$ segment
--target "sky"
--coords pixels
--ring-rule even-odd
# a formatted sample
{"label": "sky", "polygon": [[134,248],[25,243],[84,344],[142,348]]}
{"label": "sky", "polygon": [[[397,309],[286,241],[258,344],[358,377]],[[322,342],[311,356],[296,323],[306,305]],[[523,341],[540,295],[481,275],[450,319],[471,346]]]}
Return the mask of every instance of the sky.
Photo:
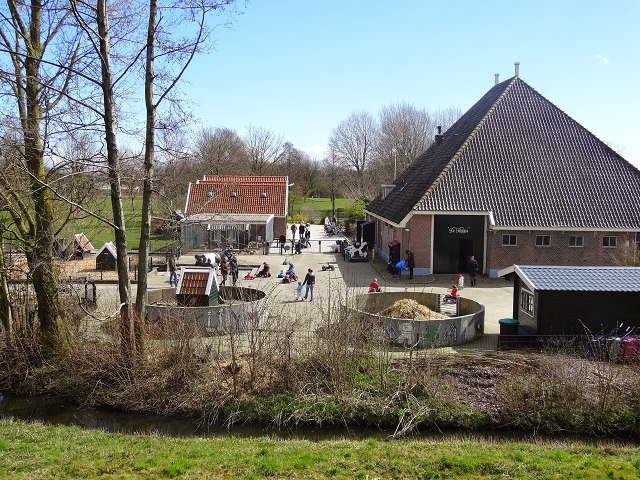
{"label": "sky", "polygon": [[196,58],[187,75],[187,84],[183,86],[203,127],[227,127],[244,136],[249,125],[269,129],[316,159],[322,158],[333,129],[354,112],[367,111],[376,117],[381,108],[400,102],[432,111],[453,106],[465,112],[494,85],[494,73],[500,73],[500,82],[514,76],[514,62],[520,62],[520,78],[640,169],[640,0],[552,0],[521,1],[467,0],[447,1],[415,0],[237,0],[240,11],[231,28],[216,28],[214,50]]}

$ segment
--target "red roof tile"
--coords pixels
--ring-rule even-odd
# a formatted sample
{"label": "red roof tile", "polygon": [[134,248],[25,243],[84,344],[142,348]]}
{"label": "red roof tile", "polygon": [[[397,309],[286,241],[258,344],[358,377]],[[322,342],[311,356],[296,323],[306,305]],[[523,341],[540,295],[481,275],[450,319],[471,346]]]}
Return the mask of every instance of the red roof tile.
{"label": "red roof tile", "polygon": [[203,180],[199,180],[194,184],[190,184],[185,210],[186,216],[201,213],[246,214],[273,214],[277,216],[284,216],[286,211],[287,176],[205,176]]}

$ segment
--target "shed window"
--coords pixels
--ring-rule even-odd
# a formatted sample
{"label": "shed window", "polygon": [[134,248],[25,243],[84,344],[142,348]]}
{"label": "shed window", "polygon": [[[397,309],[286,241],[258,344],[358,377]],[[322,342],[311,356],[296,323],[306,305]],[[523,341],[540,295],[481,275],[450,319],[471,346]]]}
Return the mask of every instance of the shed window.
{"label": "shed window", "polygon": [[610,248],[616,248],[617,246],[617,237],[615,236],[604,236],[603,239],[603,247]]}
{"label": "shed window", "polygon": [[572,247],[583,247],[583,236],[570,236],[569,239],[569,246]]}
{"label": "shed window", "polygon": [[503,234],[502,237],[502,245],[505,246],[516,246],[517,244],[517,236],[514,234]]}
{"label": "shed window", "polygon": [[537,235],[536,238],[536,246],[550,246],[550,235]]}
{"label": "shed window", "polygon": [[522,289],[520,297],[520,306],[521,310],[529,315],[533,316],[534,310],[534,298],[532,293],[526,290]]}

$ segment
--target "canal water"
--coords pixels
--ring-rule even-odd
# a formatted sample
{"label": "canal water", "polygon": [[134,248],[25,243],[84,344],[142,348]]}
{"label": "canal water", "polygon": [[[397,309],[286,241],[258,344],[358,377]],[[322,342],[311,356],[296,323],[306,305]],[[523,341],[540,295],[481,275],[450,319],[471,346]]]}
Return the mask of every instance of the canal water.
{"label": "canal water", "polygon": [[[188,438],[238,437],[244,438],[267,437],[284,440],[304,439],[316,441],[342,439],[356,440],[373,438],[382,440],[391,438],[394,431],[382,431],[370,428],[318,428],[304,427],[296,429],[274,429],[251,425],[235,425],[230,428],[219,427],[202,428],[193,422],[155,415],[143,415],[96,408],[80,407],[58,397],[46,396],[17,396],[0,393],[0,420],[11,418],[27,422],[38,422],[51,425],[77,426],[82,428],[99,430],[112,433],[135,434]],[[444,432],[436,430],[411,435],[411,438],[434,442],[475,441],[494,443],[519,442],[540,444],[567,445],[586,445],[604,447],[609,445],[637,447],[640,443],[640,438],[605,437],[581,435],[570,435],[551,436],[512,431],[470,432]]]}

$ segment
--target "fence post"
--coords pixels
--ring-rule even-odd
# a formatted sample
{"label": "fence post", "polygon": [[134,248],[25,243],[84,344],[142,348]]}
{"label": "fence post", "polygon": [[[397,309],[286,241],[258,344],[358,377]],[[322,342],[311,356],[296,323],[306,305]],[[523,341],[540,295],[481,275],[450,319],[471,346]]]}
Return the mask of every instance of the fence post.
{"label": "fence post", "polygon": [[320,240],[318,240],[319,252],[320,253],[322,253],[321,249],[321,245],[322,241]]}

